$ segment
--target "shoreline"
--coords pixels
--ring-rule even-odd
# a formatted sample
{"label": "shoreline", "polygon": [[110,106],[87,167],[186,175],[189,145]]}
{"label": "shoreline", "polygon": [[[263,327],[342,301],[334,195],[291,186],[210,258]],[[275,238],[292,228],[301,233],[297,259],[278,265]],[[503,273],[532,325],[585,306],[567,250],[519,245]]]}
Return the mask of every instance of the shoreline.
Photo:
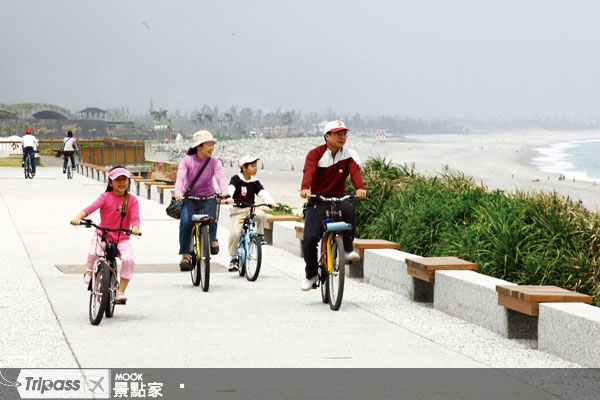
{"label": "shoreline", "polygon": [[[535,130],[460,134],[405,134],[380,144],[374,137],[348,136],[347,146],[358,152],[362,162],[373,157],[379,157],[398,165],[414,166],[415,171],[426,176],[434,176],[442,174],[445,168],[462,173],[490,190],[500,189],[512,194],[517,191],[534,192],[555,192],[574,201],[581,200],[588,209],[596,212],[600,207],[600,188],[594,182],[566,180],[559,180],[560,174],[543,172],[534,165],[534,158],[541,154],[536,150],[561,143],[595,140],[600,139],[600,131],[554,131]],[[246,139],[218,142],[213,156],[223,159],[227,179],[240,171],[236,160],[243,155],[249,153],[260,157],[257,178],[278,202],[289,205],[296,213],[300,213],[304,200],[299,195],[304,157],[309,150],[322,143],[321,136],[305,138],[265,139]],[[153,157],[151,152],[147,157]]]}

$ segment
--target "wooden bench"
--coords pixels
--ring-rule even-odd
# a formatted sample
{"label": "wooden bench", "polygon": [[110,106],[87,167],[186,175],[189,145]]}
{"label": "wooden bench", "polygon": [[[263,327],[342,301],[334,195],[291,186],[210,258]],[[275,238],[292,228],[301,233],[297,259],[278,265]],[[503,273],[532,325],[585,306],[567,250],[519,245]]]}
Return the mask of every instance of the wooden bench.
{"label": "wooden bench", "polygon": [[167,183],[163,181],[158,181],[151,180],[147,181],[143,181],[145,188],[146,186],[147,194],[147,199],[151,201],[151,191],[153,186],[157,186],[158,189],[158,187],[167,185]]}
{"label": "wooden bench", "polygon": [[154,180],[135,176],[137,177],[131,177],[131,179],[135,185],[136,187],[136,194],[139,198],[140,194],[140,186],[142,182],[154,182]]}
{"label": "wooden bench", "polygon": [[157,190],[159,194],[159,200],[160,204],[164,204],[164,191],[167,190],[171,190],[171,197],[174,197],[174,191],[175,185],[165,184],[166,185],[157,186]]}
{"label": "wooden bench", "polygon": [[363,269],[364,251],[367,249],[387,249],[400,250],[400,244],[386,240],[380,239],[367,239],[355,238],[353,242],[354,249],[359,256],[359,260],[347,263],[349,264],[347,269],[348,273],[348,276],[352,277],[363,278]]}
{"label": "wooden bench", "polygon": [[84,168],[86,177],[89,177],[89,170],[91,166],[91,164],[85,163],[78,163],[76,166],[78,171],[83,175],[84,173]]}
{"label": "wooden bench", "polygon": [[272,244],[273,227],[275,222],[288,221],[293,221],[298,222],[302,219],[298,216],[294,215],[277,215],[267,214],[267,219],[266,224],[264,228],[264,233],[265,239],[268,244]]}
{"label": "wooden bench", "polygon": [[90,167],[92,171],[92,179],[93,177],[93,171],[96,171],[96,178],[99,182],[100,180],[100,174],[104,175],[103,176],[103,180],[106,184],[107,180],[107,174],[110,169],[106,167],[101,166],[91,165]]}
{"label": "wooden bench", "polygon": [[408,258],[405,260],[407,265],[407,273],[413,277],[432,284],[435,280],[435,270],[477,270],[477,264],[454,257],[422,257],[420,258]]}
{"label": "wooden bench", "polygon": [[594,297],[554,286],[524,285],[497,285],[496,290],[498,293],[498,304],[512,310],[531,316],[537,317],[539,314],[539,303],[544,302],[581,302],[591,304]]}

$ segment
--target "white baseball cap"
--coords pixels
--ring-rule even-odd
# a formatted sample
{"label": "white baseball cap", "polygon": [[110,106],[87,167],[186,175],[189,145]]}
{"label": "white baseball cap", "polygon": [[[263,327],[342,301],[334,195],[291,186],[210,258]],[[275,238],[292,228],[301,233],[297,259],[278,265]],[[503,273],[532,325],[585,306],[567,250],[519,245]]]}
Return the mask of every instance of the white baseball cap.
{"label": "white baseball cap", "polygon": [[326,124],[324,130],[324,134],[326,134],[331,132],[335,132],[343,130],[350,130],[346,126],[343,121],[337,120],[333,121],[331,121]]}
{"label": "white baseball cap", "polygon": [[243,165],[252,163],[260,159],[260,158],[250,155],[244,155],[239,161],[239,165],[241,166]]}

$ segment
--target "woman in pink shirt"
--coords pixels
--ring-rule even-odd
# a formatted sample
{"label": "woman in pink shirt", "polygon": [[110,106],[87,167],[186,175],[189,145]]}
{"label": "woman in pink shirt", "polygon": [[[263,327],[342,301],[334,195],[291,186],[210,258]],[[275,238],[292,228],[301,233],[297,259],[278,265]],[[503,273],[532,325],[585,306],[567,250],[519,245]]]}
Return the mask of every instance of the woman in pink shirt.
{"label": "woman in pink shirt", "polygon": [[[196,209],[197,201],[190,199],[186,199],[186,195],[199,197],[213,196],[216,192],[212,179],[215,178],[221,193],[225,193],[224,198],[228,197],[228,184],[226,180],[221,161],[212,157],[216,141],[208,131],[202,130],[194,133],[192,146],[179,164],[177,174],[175,186],[175,198],[184,201],[180,216],[179,239],[179,252],[181,256],[180,271],[189,271],[191,267],[189,250],[190,246],[192,223],[191,218]],[[217,239],[217,221],[209,224],[209,231],[211,246],[211,254],[216,255],[220,251]],[[204,202],[203,209],[204,213],[216,218],[217,199],[209,199]],[[204,166],[204,169],[192,187],[189,186]]]}
{"label": "woman in pink shirt", "polygon": [[[139,227],[140,223],[139,203],[137,197],[128,193],[130,185],[130,172],[125,168],[118,166],[110,170],[108,174],[108,185],[105,192],[100,195],[94,202],[85,208],[71,221],[71,225],[80,225],[82,219],[100,208],[100,226],[115,229],[121,228],[131,229],[132,234],[140,235]],[[120,232],[108,232],[109,239],[117,243],[118,252],[122,265],[120,272],[119,288],[115,300],[115,304],[125,304],[127,300],[125,296],[125,291],[132,277],[135,264],[135,258],[128,235]],[[95,229],[92,236],[91,245],[88,254],[86,264],[87,269],[83,279],[86,284],[90,283],[93,266],[98,256],[100,245],[100,232]],[[125,216],[122,212],[125,207]]]}

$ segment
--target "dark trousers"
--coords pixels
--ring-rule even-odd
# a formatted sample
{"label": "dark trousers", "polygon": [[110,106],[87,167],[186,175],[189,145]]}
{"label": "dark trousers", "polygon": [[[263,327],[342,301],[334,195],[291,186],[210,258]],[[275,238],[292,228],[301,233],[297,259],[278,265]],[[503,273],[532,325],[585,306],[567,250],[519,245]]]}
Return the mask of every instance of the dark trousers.
{"label": "dark trousers", "polygon": [[[318,267],[318,246],[323,234],[323,228],[322,221],[325,217],[330,205],[326,203],[320,202],[315,203],[309,202],[306,208],[305,215],[303,245],[303,249],[305,264],[305,273],[307,280],[317,275]],[[352,203],[346,201],[339,204],[338,208],[342,211],[342,220],[352,225],[352,230],[344,231],[343,235],[344,251],[350,253],[353,249],[353,242],[357,220],[355,208]]]}

